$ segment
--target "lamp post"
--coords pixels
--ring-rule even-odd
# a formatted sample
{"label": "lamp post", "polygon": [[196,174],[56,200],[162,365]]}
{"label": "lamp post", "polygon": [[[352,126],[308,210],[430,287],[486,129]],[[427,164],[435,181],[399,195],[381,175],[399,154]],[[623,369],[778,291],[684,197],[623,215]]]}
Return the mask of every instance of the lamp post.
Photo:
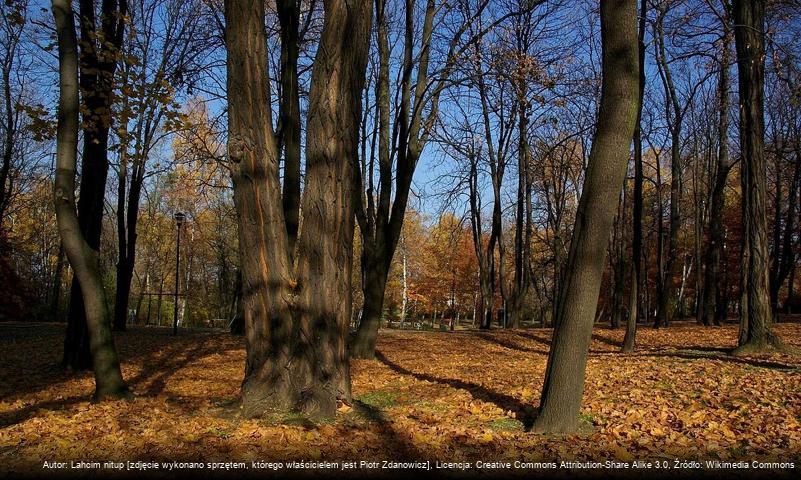
{"label": "lamp post", "polygon": [[180,276],[179,272],[180,262],[180,242],[181,230],[186,218],[185,214],[181,212],[175,212],[174,217],[177,228],[176,264],[175,275],[174,304],[173,335],[177,335],[178,327],[178,304],[179,286]]}

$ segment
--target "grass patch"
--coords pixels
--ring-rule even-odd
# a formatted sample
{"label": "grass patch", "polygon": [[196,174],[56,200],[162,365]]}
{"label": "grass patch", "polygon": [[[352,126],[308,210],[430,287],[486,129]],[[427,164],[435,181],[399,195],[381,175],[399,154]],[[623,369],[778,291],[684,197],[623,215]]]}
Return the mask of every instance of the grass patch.
{"label": "grass patch", "polygon": [[224,440],[230,438],[231,434],[232,433],[230,429],[224,428],[218,428],[214,427],[209,429],[209,432],[213,434],[219,438]]}
{"label": "grass patch", "polygon": [[396,405],[399,396],[398,392],[378,390],[376,391],[366,393],[357,398],[358,400],[365,404],[379,409],[388,408]]}
{"label": "grass patch", "polygon": [[673,383],[663,380],[662,380],[655,382],[653,385],[654,388],[666,391],[671,391],[675,388],[674,387]]}
{"label": "grass patch", "polygon": [[585,414],[583,413],[579,415],[580,424],[590,426],[594,426],[596,422],[593,416],[589,414]]}
{"label": "grass patch", "polygon": [[504,417],[496,419],[489,422],[488,427],[495,431],[523,431],[524,428],[523,423],[518,420],[508,417]]}

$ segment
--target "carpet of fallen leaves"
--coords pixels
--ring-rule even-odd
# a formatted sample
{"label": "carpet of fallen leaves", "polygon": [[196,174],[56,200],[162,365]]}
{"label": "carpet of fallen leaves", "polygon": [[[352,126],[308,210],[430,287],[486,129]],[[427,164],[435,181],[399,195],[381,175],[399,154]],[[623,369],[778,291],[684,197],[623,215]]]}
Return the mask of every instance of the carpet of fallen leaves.
{"label": "carpet of fallen leaves", "polygon": [[[584,433],[570,436],[546,436],[527,432],[536,414],[551,330],[424,332],[381,331],[376,360],[352,362],[354,407],[343,406],[335,422],[316,426],[296,417],[253,419],[238,419],[234,405],[244,368],[244,340],[221,332],[184,332],[173,338],[167,329],[136,328],[116,336],[124,375],[135,394],[134,400],[90,404],[93,382],[91,374],[70,375],[59,368],[64,325],[0,323],[0,474],[7,475],[41,467],[44,460],[268,460],[307,459],[358,460],[378,459],[511,460],[701,459],[799,461],[801,449],[801,357],[785,354],[743,358],[726,354],[736,341],[737,327],[705,328],[688,324],[662,329],[640,328],[636,354],[618,354],[623,330],[596,329],[593,336],[582,413]],[[801,323],[781,323],[775,329],[787,344],[801,347]]]}

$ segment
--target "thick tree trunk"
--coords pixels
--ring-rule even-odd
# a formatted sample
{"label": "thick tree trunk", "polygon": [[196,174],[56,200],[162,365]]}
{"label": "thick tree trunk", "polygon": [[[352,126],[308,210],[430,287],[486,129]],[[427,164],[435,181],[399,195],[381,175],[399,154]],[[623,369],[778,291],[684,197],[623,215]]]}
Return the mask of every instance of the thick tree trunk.
{"label": "thick tree trunk", "polygon": [[539,414],[534,425],[534,430],[550,433],[574,431],[578,426],[588,350],[600,287],[608,240],[615,211],[615,204],[607,200],[619,194],[625,175],[636,118],[639,81],[637,41],[637,5],[635,0],[621,0],[601,2],[602,68],[603,74],[601,99],[596,132],[577,213],[565,275],[565,283],[559,299],[557,324],[548,361]]}
{"label": "thick tree trunk", "polygon": [[334,416],[338,399],[349,402],[351,398],[347,335],[352,305],[350,281],[353,255],[355,170],[359,138],[358,127],[362,117],[362,92],[364,88],[372,15],[372,3],[368,0],[326,0],[325,5],[325,18],[323,31],[312,74],[307,135],[305,192],[303,199],[304,225],[299,242],[298,280],[302,286],[300,316],[301,338],[316,338],[317,350],[309,363],[312,382],[310,388],[304,389],[306,411],[317,415]]}
{"label": "thick tree trunk", "polygon": [[741,141],[744,208],[742,217],[748,219],[744,236],[746,250],[742,253],[747,262],[747,270],[742,271],[744,292],[741,319],[740,343],[735,353],[746,353],[782,346],[772,330],[773,317],[770,304],[769,283],[769,261],[767,231],[766,186],[766,164],[764,156],[764,64],[765,4],[761,1],[735,0],[734,5],[734,27],[738,64],[738,75],[740,98],[740,129]]}
{"label": "thick tree trunk", "polygon": [[77,156],[79,102],[78,97],[78,63],[77,48],[71,4],[69,0],[53,0],[52,7],[57,29],[59,60],[59,91],[56,180],[54,186],[54,201],[59,232],[66,252],[82,291],[96,386],[94,398],[98,400],[123,397],[130,395],[122,377],[112,335],[109,314],[98,264],[97,251],[90,246],[81,232],[75,205],[74,193]]}
{"label": "thick tree trunk", "polygon": [[333,417],[339,399],[350,401],[350,383],[346,338],[351,311],[350,283],[352,263],[354,170],[371,19],[371,3],[364,0],[326,0],[323,30],[313,67],[308,111],[305,188],[302,201],[303,227],[298,240],[297,272],[293,272],[278,176],[278,147],[271,123],[263,1],[226,0],[226,46],[228,53],[229,155],[233,165],[234,196],[239,222],[240,252],[243,277],[243,306],[247,344],[247,361],[242,390],[243,414],[257,417],[270,409],[297,410],[312,418]]}

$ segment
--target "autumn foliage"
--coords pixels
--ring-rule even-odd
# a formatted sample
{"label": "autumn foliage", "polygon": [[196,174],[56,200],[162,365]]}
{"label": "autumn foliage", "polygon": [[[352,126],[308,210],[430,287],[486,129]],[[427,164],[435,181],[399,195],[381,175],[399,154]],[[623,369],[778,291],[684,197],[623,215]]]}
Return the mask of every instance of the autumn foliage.
{"label": "autumn foliage", "polygon": [[[568,436],[543,436],[527,432],[536,413],[551,331],[544,329],[487,332],[467,331],[433,333],[381,331],[376,360],[352,362],[354,404],[341,407],[334,422],[314,425],[294,416],[243,420],[236,413],[244,354],[243,339],[220,333],[194,332],[171,338],[167,329],[135,328],[118,336],[124,376],[135,393],[134,400],[91,404],[92,375],[70,376],[56,368],[63,326],[15,323],[2,325],[0,376],[0,475],[38,472],[44,460],[219,460],[356,459],[542,460],[655,459],[798,461],[801,442],[801,362],[797,356],[778,354],[733,359],[724,352],[736,344],[736,327],[710,329],[684,323],[667,330],[642,329],[637,354],[619,354],[622,330],[595,329],[590,351],[580,433]],[[776,332],[797,346],[801,331],[799,324],[781,323]]]}

